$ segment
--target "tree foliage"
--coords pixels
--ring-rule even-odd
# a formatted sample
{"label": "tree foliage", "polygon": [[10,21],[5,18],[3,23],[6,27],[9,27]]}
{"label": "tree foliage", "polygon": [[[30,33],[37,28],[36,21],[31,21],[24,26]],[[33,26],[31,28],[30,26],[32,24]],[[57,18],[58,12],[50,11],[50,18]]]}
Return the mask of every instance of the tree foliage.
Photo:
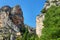
{"label": "tree foliage", "polygon": [[41,40],[60,40],[60,5],[59,7],[55,6],[53,6],[49,8],[46,13],[44,23],[44,27],[42,31],[42,35],[40,39]]}
{"label": "tree foliage", "polygon": [[17,37],[17,39],[15,40],[39,40],[37,35],[33,34],[30,34],[28,31],[28,29],[25,29],[25,33],[21,36],[23,37]]}

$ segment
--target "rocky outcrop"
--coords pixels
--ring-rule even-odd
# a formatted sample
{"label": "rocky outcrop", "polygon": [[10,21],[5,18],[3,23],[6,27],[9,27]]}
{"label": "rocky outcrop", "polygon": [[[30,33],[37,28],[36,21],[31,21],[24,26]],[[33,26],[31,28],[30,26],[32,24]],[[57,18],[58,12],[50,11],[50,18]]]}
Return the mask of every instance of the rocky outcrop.
{"label": "rocky outcrop", "polygon": [[40,37],[42,34],[42,29],[44,28],[43,24],[44,26],[43,22],[45,18],[45,15],[48,9],[52,6],[60,6],[60,0],[47,0],[42,11],[41,10],[41,14],[39,14],[36,18],[36,34]]}
{"label": "rocky outcrop", "polygon": [[18,5],[16,6],[12,9],[11,15],[13,16],[11,16],[13,23],[17,26],[23,24],[24,20],[23,15],[23,13],[20,7]]}
{"label": "rocky outcrop", "polygon": [[24,19],[22,10],[18,4],[17,6],[13,7],[11,11],[10,18],[15,25],[19,27],[18,28],[20,29],[21,32],[21,28],[24,27]]}
{"label": "rocky outcrop", "polygon": [[43,23],[45,15],[43,14],[41,14],[37,16],[36,19],[36,33],[38,36],[39,38],[41,35],[42,29],[44,28]]}
{"label": "rocky outcrop", "polygon": [[58,0],[47,0],[44,6],[45,11],[46,10],[52,6],[52,5],[56,6],[60,6],[60,1]]}
{"label": "rocky outcrop", "polygon": [[[15,7],[10,7],[10,6],[4,6],[0,9],[0,37],[2,37],[0,38],[2,40],[4,39],[4,40],[9,40],[8,38],[8,36],[10,36],[10,40],[15,40],[15,38],[14,37],[18,36],[18,35],[21,35],[22,28],[24,28],[24,17],[23,17],[23,13],[19,5],[16,5]],[[6,35],[5,34],[6,34]],[[3,37],[4,36],[4,37]],[[13,38],[12,37],[13,37]],[[2,39],[1,38],[2,38]],[[5,39],[6,38],[6,39]]]}

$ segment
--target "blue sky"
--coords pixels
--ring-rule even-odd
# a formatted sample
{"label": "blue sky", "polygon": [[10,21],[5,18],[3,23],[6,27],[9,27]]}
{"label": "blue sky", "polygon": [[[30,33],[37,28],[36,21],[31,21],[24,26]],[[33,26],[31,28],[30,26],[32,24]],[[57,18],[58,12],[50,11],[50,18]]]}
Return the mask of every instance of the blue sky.
{"label": "blue sky", "polygon": [[32,27],[36,27],[36,16],[42,12],[39,11],[41,11],[43,7],[46,0],[0,0],[0,7],[5,6],[3,5],[8,5],[12,7],[18,4],[21,6],[23,12],[24,18],[24,23],[27,24]]}

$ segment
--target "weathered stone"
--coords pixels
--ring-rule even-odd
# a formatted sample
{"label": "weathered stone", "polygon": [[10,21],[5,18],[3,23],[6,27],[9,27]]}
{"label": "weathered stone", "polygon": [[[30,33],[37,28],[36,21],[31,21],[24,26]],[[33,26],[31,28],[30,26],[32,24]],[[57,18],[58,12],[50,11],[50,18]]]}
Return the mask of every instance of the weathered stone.
{"label": "weathered stone", "polygon": [[42,33],[42,29],[44,28],[43,23],[45,15],[43,14],[41,14],[37,16],[36,21],[36,34],[40,37]]}
{"label": "weathered stone", "polygon": [[44,6],[42,13],[37,16],[36,21],[36,34],[40,37],[42,34],[42,29],[44,28],[43,23],[43,22],[45,18],[45,14],[49,8],[53,5],[54,6],[60,6],[60,1],[58,0],[47,0]]}
{"label": "weathered stone", "polygon": [[[8,36],[9,37],[10,35],[11,38],[9,39],[12,40],[13,38],[12,37],[17,37],[15,36],[21,35],[20,29],[22,29],[22,25],[24,25],[24,23],[23,14],[21,9],[20,6],[16,6],[12,8],[9,6],[3,6],[0,10],[0,34],[2,38],[3,36],[3,40],[9,40]],[[13,35],[14,36],[12,36],[12,35]],[[16,39],[14,39],[14,40],[15,40]]]}
{"label": "weathered stone", "polygon": [[12,10],[11,13],[12,17],[11,15],[12,22],[17,26],[20,25],[24,25],[23,21],[24,23],[23,13],[19,5],[15,6]]}

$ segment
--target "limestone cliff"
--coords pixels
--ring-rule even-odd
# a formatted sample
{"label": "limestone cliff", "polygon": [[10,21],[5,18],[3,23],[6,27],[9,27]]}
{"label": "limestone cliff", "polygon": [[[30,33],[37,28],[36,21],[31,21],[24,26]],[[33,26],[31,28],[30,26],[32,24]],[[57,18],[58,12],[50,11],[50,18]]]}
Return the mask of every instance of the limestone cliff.
{"label": "limestone cliff", "polygon": [[10,36],[10,40],[15,40],[14,36],[15,38],[17,35],[21,35],[22,28],[24,27],[24,20],[23,13],[20,6],[18,5],[14,6],[16,7],[5,6],[1,7],[0,10],[0,40],[9,40],[8,37],[9,36]]}
{"label": "limestone cliff", "polygon": [[45,4],[44,3],[44,7],[42,11],[41,10],[41,14],[39,14],[36,18],[36,34],[40,37],[42,34],[42,29],[44,28],[43,24],[44,26],[43,22],[45,18],[46,11],[52,6],[58,6],[56,7],[60,6],[60,0],[47,0]]}

